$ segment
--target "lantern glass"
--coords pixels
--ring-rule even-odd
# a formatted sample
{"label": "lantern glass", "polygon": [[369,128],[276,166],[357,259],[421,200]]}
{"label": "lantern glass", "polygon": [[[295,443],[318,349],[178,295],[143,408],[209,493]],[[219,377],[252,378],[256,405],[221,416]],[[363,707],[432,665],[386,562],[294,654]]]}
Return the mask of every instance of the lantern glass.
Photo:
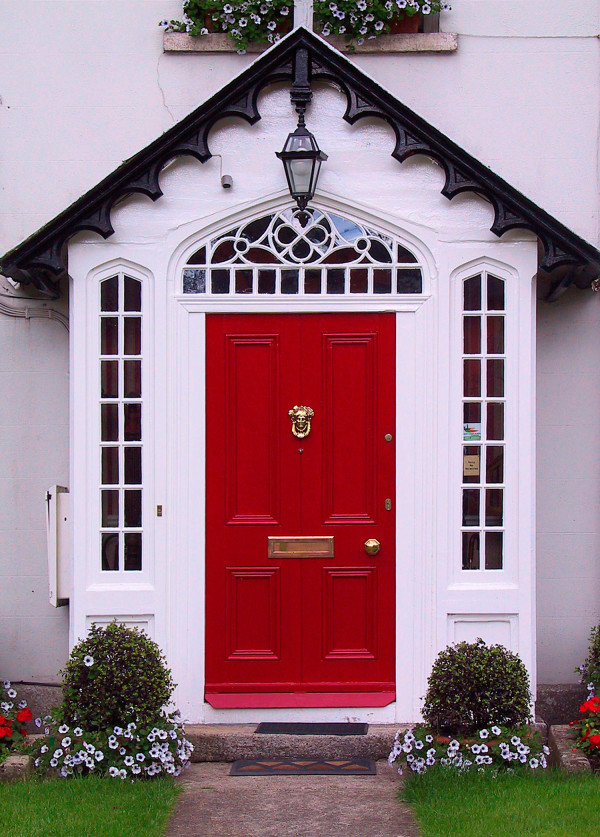
{"label": "lantern glass", "polygon": [[313,135],[308,131],[304,125],[299,125],[293,133],[289,134],[282,151],[277,154],[283,163],[291,195],[298,203],[301,209],[305,208],[309,200],[313,197],[316,187],[322,161],[328,159],[326,155],[320,150]]}

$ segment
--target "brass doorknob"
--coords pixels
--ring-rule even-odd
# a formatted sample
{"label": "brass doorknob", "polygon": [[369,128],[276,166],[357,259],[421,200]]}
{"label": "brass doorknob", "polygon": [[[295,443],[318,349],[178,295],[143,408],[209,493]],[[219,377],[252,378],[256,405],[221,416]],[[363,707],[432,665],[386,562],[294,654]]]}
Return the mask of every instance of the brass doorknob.
{"label": "brass doorknob", "polygon": [[374,538],[370,538],[365,541],[364,547],[367,554],[371,555],[375,555],[379,553],[380,549],[380,542]]}

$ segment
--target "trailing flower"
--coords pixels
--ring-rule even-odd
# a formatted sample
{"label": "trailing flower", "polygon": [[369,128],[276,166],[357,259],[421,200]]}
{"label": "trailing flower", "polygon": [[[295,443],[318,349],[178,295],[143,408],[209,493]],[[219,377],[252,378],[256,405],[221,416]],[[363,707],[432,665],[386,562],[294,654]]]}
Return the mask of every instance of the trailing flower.
{"label": "trailing flower", "polygon": [[493,726],[479,730],[476,734],[467,738],[445,736],[437,734],[424,725],[419,725],[406,731],[400,730],[396,733],[394,744],[388,759],[390,764],[399,763],[398,773],[402,773],[405,767],[418,774],[423,774],[435,766],[464,773],[469,771],[494,772],[513,770],[517,768],[532,769],[546,769],[549,748],[540,742],[539,735],[526,726],[518,730]]}
{"label": "trailing flower", "polygon": [[109,730],[85,731],[80,727],[73,726],[50,717],[46,718],[45,737],[37,740],[30,749],[37,772],[65,778],[75,775],[86,775],[93,772],[123,780],[133,781],[163,775],[177,776],[188,765],[193,746],[185,737],[183,725],[177,713],[164,713],[150,726],[131,721],[124,726],[116,726]]}
{"label": "trailing flower", "polygon": [[419,13],[425,15],[442,11],[450,11],[451,5],[443,0],[314,0],[315,30],[325,37],[332,35],[344,35],[347,41],[356,40],[358,45],[362,44],[365,38],[372,38],[391,31],[391,22],[407,17],[412,17]]}
{"label": "trailing flower", "polygon": [[[294,0],[183,0],[183,20],[163,20],[158,24],[167,31],[187,32],[195,37],[215,32],[227,33],[241,54],[245,52],[250,42],[262,42],[275,43],[293,27]],[[359,45],[367,38],[390,32],[393,21],[418,14],[427,15],[451,9],[450,3],[441,0],[314,0],[315,31],[325,37],[332,35],[344,35],[347,41],[356,40]]]}
{"label": "trailing flower", "polygon": [[574,670],[579,674],[581,683],[586,683],[589,695],[593,695],[600,690],[600,625],[596,625],[591,629],[590,633],[588,649],[588,654],[583,664]]}
{"label": "trailing flower", "polygon": [[167,31],[187,32],[194,37],[222,31],[229,36],[240,53],[244,53],[250,42],[262,42],[275,43],[293,27],[293,0],[183,0],[183,21],[169,20],[160,21],[159,25]]}
{"label": "trailing flower", "polygon": [[600,758],[600,697],[591,695],[580,707],[580,718],[571,722],[570,726],[574,728],[576,736],[576,746],[585,751],[587,755],[593,758]]}
{"label": "trailing flower", "polygon": [[17,701],[18,695],[10,681],[6,680],[3,682],[2,697],[0,704],[0,762],[4,759],[8,752],[16,748],[23,743],[27,734],[25,724],[32,719],[32,714],[25,700]]}

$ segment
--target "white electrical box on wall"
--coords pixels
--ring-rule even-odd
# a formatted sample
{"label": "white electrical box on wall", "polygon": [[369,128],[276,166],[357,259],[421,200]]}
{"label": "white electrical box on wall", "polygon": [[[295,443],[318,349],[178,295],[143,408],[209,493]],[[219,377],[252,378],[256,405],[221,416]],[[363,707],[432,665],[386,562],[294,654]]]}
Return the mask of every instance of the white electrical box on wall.
{"label": "white electrical box on wall", "polygon": [[67,487],[55,485],[48,489],[46,493],[47,515],[47,542],[49,593],[49,602],[54,607],[68,605],[72,581],[70,538],[70,497]]}

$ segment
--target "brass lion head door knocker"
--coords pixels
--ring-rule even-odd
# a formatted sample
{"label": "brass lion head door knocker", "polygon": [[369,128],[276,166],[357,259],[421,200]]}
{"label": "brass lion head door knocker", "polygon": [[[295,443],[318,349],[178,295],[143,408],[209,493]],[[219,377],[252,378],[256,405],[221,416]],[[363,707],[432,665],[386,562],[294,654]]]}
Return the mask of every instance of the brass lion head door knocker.
{"label": "brass lion head door knocker", "polygon": [[314,411],[310,407],[302,405],[296,405],[287,412],[292,422],[292,432],[294,436],[300,439],[306,438],[310,434],[311,428],[311,421],[314,416]]}

